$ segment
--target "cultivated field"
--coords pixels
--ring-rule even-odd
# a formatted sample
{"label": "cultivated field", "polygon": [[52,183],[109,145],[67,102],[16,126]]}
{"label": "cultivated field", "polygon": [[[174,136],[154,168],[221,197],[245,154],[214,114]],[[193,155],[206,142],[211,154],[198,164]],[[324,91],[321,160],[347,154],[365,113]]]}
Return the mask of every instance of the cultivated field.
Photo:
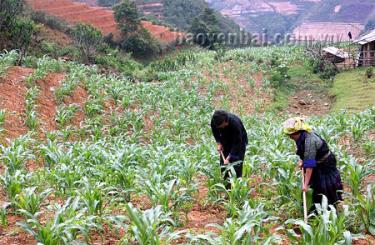
{"label": "cultivated field", "polygon": [[[1,244],[124,244],[344,244],[360,244],[375,243],[375,238],[368,234],[374,230],[375,191],[374,180],[374,157],[375,107],[356,113],[342,112],[318,116],[313,112],[306,115],[319,134],[326,139],[338,158],[338,164],[345,186],[345,199],[337,211],[323,203],[318,216],[310,219],[309,225],[303,222],[300,171],[296,167],[293,143],[282,134],[281,125],[288,113],[266,112],[275,100],[275,86],[269,78],[272,72],[281,71],[305,60],[299,47],[268,47],[229,51],[221,55],[215,52],[198,50],[184,51],[174,56],[153,63],[145,69],[155,74],[153,82],[134,81],[132,77],[99,74],[96,67],[58,61],[45,57],[33,64],[28,57],[25,63],[31,67],[13,67],[19,55],[14,51],[0,55],[0,125],[1,135],[0,156]],[[218,163],[219,159],[209,125],[213,110],[220,107],[234,112],[242,117],[249,136],[249,141],[244,167],[244,178],[231,178],[232,190],[226,191]]]}

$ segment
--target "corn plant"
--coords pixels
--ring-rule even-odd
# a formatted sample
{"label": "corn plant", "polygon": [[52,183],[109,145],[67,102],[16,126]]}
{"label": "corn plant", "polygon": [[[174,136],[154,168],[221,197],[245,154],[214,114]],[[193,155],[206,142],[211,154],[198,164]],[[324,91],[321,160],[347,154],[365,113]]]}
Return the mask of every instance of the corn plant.
{"label": "corn plant", "polygon": [[9,199],[14,205],[17,195],[21,193],[22,190],[29,175],[25,175],[19,170],[17,170],[13,172],[6,170],[4,174],[5,175],[0,176],[0,180],[4,188]]}
{"label": "corn plant", "polygon": [[20,170],[24,169],[25,164],[27,160],[35,159],[34,158],[34,154],[33,156],[32,151],[29,150],[30,144],[30,137],[25,135],[20,137],[14,141],[13,141],[9,147],[7,147],[0,145],[0,152],[2,153],[0,157],[0,161],[4,163],[7,168],[7,171],[11,174],[18,170]]}
{"label": "corn plant", "polygon": [[375,235],[375,185],[367,185],[366,195],[359,195],[357,196],[357,200],[356,209],[361,220],[365,228],[370,234]]}
{"label": "corn plant", "polygon": [[0,54],[0,77],[3,76],[7,68],[8,68],[11,66],[13,66],[18,59],[19,55],[16,50],[13,50],[9,52],[5,51],[5,52]]}
{"label": "corn plant", "polygon": [[170,209],[175,210],[177,206],[192,199],[188,192],[186,188],[180,187],[177,179],[173,179],[163,183],[157,181],[153,182],[149,180],[145,180],[144,185],[144,189],[147,195],[150,199],[154,205],[161,205],[165,213]]}
{"label": "corn plant", "polygon": [[83,236],[87,243],[88,239],[88,233],[90,229],[99,228],[95,223],[95,217],[91,216],[85,216],[85,210],[80,207],[81,204],[79,198],[73,199],[69,198],[64,205],[54,205],[55,213],[54,218],[45,222],[41,223],[38,218],[39,212],[34,215],[22,209],[21,212],[27,218],[25,222],[16,222],[20,227],[33,236],[38,243],[56,245],[77,243],[76,239],[80,236]]}
{"label": "corn plant", "polygon": [[58,107],[56,114],[56,118],[55,119],[57,123],[58,123],[60,127],[63,127],[72,120],[75,114],[79,108],[78,105],[74,104],[72,104],[68,106],[63,105],[63,106]]}
{"label": "corn plant", "polygon": [[346,216],[348,215],[347,208],[345,208],[344,213],[337,214],[335,207],[332,205],[328,205],[328,200],[324,195],[321,204],[315,204],[317,209],[317,216],[312,218],[311,224],[307,224],[301,220],[294,220],[292,219],[287,221],[286,224],[291,224],[298,225],[302,233],[301,235],[297,235],[291,228],[287,232],[288,237],[293,241],[300,244],[325,244],[329,245],[340,244],[351,244],[352,238],[351,233],[346,230]]}
{"label": "corn plant", "polygon": [[3,127],[5,120],[6,115],[6,111],[3,109],[1,110],[0,111],[0,130],[1,132],[1,127]]}
{"label": "corn plant", "polygon": [[79,83],[74,76],[70,76],[70,77],[65,78],[62,82],[61,86],[60,86],[54,91],[56,100],[58,104],[61,104],[66,96],[68,96],[73,93],[74,89],[78,86]]}
{"label": "corn plant", "polygon": [[35,215],[39,210],[42,203],[52,191],[51,189],[47,189],[40,193],[36,193],[36,187],[29,187],[31,188],[27,188],[23,189],[20,193],[16,195],[15,200],[15,205],[17,209],[26,211],[27,212],[33,215]]}
{"label": "corn plant", "polygon": [[103,111],[104,107],[104,103],[102,99],[98,98],[90,98],[85,104],[85,112],[87,116],[92,117],[96,115],[101,113]]}
{"label": "corn plant", "polygon": [[92,186],[88,183],[87,179],[82,181],[86,182],[85,183],[85,187],[81,192],[80,190],[80,194],[82,201],[87,209],[89,215],[92,215],[101,216],[103,212],[104,206],[103,194],[102,193],[101,187],[103,187],[103,184],[99,184],[96,186]]}
{"label": "corn plant", "polygon": [[192,244],[229,244],[233,245],[248,244],[275,244],[281,239],[276,235],[269,233],[265,225],[269,222],[276,219],[276,218],[269,215],[264,209],[263,205],[253,206],[248,203],[250,202],[246,202],[238,212],[238,218],[227,218],[223,225],[209,225],[219,230],[219,234],[209,233],[202,235],[196,235],[188,234],[187,237]]}
{"label": "corn plant", "polygon": [[131,203],[125,205],[127,211],[130,222],[130,226],[132,234],[137,242],[142,245],[155,245],[164,244],[167,242],[178,238],[178,233],[171,232],[169,226],[174,225],[173,220],[169,216],[171,215],[168,213],[163,213],[161,206],[156,207],[142,212],[133,207]]}
{"label": "corn plant", "polygon": [[240,178],[231,178],[230,181],[230,189],[227,188],[227,186],[221,183],[215,185],[219,188],[223,190],[221,191],[227,194],[226,195],[228,199],[227,201],[223,201],[226,208],[230,217],[234,217],[238,215],[237,214],[238,208],[244,205],[250,197],[251,194],[253,190],[248,187],[248,183],[247,180]]}
{"label": "corn plant", "polygon": [[348,175],[346,177],[352,192],[352,195],[355,197],[359,195],[360,193],[361,188],[361,184],[365,178],[375,172],[375,170],[373,170],[373,163],[371,162],[366,162],[363,164],[358,164],[354,158],[350,158],[347,163],[345,171]]}
{"label": "corn plant", "polygon": [[0,222],[1,226],[3,229],[7,228],[8,224],[7,216],[7,212],[6,208],[0,207]]}

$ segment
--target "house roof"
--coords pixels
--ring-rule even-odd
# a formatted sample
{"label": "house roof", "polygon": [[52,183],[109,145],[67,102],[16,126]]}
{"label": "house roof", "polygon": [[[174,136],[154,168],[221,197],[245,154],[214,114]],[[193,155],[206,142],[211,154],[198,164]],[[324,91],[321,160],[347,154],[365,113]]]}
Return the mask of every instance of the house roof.
{"label": "house roof", "polygon": [[322,50],[325,52],[331,54],[340,58],[347,59],[345,58],[349,58],[349,54],[346,52],[342,50],[335,47],[327,47]]}
{"label": "house roof", "polygon": [[375,29],[361,36],[356,40],[354,42],[359,44],[362,45],[375,41]]}

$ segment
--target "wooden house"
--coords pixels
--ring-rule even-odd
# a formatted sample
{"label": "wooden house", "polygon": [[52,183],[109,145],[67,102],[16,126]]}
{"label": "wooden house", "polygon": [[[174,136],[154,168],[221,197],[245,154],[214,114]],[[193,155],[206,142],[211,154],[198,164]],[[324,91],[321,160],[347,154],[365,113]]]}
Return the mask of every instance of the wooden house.
{"label": "wooden house", "polygon": [[354,42],[360,45],[360,48],[358,64],[360,66],[375,66],[375,30],[373,30],[369,32],[368,33],[361,36],[356,40]]}

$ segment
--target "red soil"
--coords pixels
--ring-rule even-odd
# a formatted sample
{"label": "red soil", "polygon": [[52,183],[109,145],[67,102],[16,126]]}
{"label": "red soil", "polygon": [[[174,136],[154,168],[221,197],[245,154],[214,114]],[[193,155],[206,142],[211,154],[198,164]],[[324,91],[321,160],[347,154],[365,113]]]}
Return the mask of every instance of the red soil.
{"label": "red soil", "polygon": [[193,207],[191,211],[187,215],[187,224],[182,228],[192,230],[199,233],[204,233],[209,231],[212,232],[219,232],[218,228],[207,226],[211,224],[215,224],[222,225],[226,219],[227,213],[221,206],[203,205],[202,203],[207,200],[208,189],[205,185],[208,179],[204,176],[199,177],[200,185],[198,194],[196,202]]}
{"label": "red soil", "polygon": [[[0,225],[0,244],[14,245],[25,244],[32,245],[37,244],[33,237],[27,233],[23,231],[19,227],[16,223],[17,222],[23,221],[22,217],[13,215],[7,215],[7,220],[8,224],[7,228]],[[3,190],[0,190],[0,205],[2,205],[7,199]]]}
{"label": "red soil", "polygon": [[[112,11],[102,7],[93,7],[89,6],[85,3],[72,2],[71,0],[28,0],[26,1],[34,10],[46,12],[46,13],[60,18],[71,24],[81,22],[92,25],[100,30],[104,36],[112,33],[117,39],[120,35],[120,31],[117,27]],[[168,43],[173,41],[182,36],[182,33],[170,31],[167,27],[154,25],[150,22],[142,21],[142,24],[154,37],[162,42]]]}
{"label": "red soil", "polygon": [[54,91],[61,83],[64,78],[64,74],[51,73],[47,75],[44,79],[35,82],[39,85],[40,92],[37,99],[37,109],[38,117],[40,125],[40,129],[43,131],[52,131],[56,129],[57,125],[55,120],[56,112],[56,102],[55,98]]}
{"label": "red soil", "polygon": [[73,93],[69,96],[64,98],[64,102],[66,105],[75,104],[79,106],[79,111],[78,109],[71,123],[75,126],[80,127],[81,123],[83,122],[85,118],[84,111],[84,106],[89,96],[86,90],[79,86],[73,91]]}
{"label": "red soil", "polygon": [[13,67],[8,69],[7,74],[0,78],[0,109],[6,109],[6,116],[4,126],[5,132],[5,136],[10,139],[14,139],[26,133],[27,133],[28,129],[24,123],[25,103],[25,97],[27,89],[24,82],[25,78],[32,74],[33,70],[31,69],[19,67]]}

